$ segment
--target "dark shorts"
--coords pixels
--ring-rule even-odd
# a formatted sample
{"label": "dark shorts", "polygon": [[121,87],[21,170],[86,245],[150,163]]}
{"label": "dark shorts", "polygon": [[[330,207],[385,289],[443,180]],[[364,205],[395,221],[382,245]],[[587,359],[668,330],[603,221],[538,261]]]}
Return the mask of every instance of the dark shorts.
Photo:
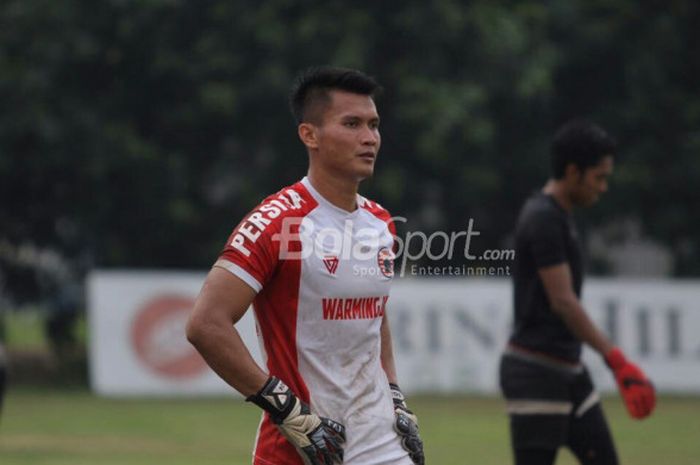
{"label": "dark shorts", "polygon": [[[568,443],[573,424],[593,409],[600,410],[598,394],[595,390],[589,374],[583,365],[558,364],[547,360],[541,361],[536,358],[506,352],[501,359],[500,370],[500,385],[505,399],[510,419],[511,437],[514,448],[557,448]],[[607,430],[607,426],[603,420],[603,427]]]}

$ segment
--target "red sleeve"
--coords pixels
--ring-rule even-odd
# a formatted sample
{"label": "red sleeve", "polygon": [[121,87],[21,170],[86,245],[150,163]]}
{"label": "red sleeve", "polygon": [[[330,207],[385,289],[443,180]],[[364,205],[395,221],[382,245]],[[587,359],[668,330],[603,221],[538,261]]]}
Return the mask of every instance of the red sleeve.
{"label": "red sleeve", "polygon": [[[276,228],[271,224],[265,225],[260,222],[260,212],[254,210],[233,231],[215,265],[226,269],[244,281],[258,293],[273,274],[277,266],[279,258],[279,241],[273,239]],[[264,228],[257,227],[256,223]]]}
{"label": "red sleeve", "polygon": [[226,269],[241,279],[258,293],[274,274],[281,260],[294,258],[294,253],[300,250],[298,235],[299,226],[305,214],[316,205],[301,184],[297,184],[267,198],[242,221],[233,231],[215,265]]}

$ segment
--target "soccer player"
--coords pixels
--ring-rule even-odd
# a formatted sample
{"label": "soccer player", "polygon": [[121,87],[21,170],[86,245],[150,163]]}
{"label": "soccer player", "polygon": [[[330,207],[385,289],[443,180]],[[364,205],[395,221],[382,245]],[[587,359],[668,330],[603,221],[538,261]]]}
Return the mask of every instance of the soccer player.
{"label": "soccer player", "polygon": [[613,373],[629,414],[635,418],[643,418],[651,414],[655,404],[655,390],[642,371],[625,357],[590,320],[580,302],[583,273],[582,247],[571,214],[574,207],[592,206],[607,189],[608,178],[612,173],[616,143],[603,129],[589,122],[573,121],[563,126],[555,136],[551,149],[551,177],[541,191],[531,196],[525,203],[518,218],[515,235],[514,299],[515,317],[514,330],[501,361],[500,382],[510,418],[511,441],[516,465],[552,465],[560,446],[567,446],[582,464],[611,465],[618,463],[617,455],[602,408],[588,372],[580,359],[582,343],[586,343],[602,356]]}
{"label": "soccer player", "polygon": [[[187,337],[216,373],[251,402],[264,409],[253,455],[254,465],[341,464],[420,464],[425,463],[415,415],[408,409],[397,383],[389,323],[385,313],[393,271],[394,226],[386,209],[358,194],[359,182],[372,175],[380,146],[379,119],[374,100],[380,86],[371,78],[355,70],[319,66],[300,74],[290,96],[292,112],[298,124],[297,132],[309,155],[308,176],[268,197],[237,225],[206,279],[187,326]],[[256,364],[233,326],[252,304],[266,367]]]}

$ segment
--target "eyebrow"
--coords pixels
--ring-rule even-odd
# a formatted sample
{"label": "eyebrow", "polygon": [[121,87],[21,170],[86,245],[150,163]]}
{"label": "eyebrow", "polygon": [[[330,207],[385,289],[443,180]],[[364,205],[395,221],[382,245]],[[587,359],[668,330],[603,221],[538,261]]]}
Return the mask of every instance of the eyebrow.
{"label": "eyebrow", "polygon": [[[345,121],[352,120],[364,120],[366,119],[361,116],[354,114],[347,114],[341,116],[341,120]],[[379,122],[380,120],[379,116],[372,116],[372,117],[368,119],[367,120],[367,121],[374,122]]]}

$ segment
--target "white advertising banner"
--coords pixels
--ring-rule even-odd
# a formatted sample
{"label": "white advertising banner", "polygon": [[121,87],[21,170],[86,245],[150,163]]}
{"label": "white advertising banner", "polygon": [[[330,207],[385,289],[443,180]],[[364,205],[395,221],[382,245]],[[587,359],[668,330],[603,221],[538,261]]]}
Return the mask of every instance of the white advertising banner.
{"label": "white advertising banner", "polygon": [[[408,390],[424,392],[464,392],[497,393],[500,354],[508,339],[512,322],[512,287],[508,280],[466,279],[402,280],[393,287],[389,306],[397,367],[402,386]],[[584,283],[583,304],[590,316],[634,362],[640,365],[661,392],[700,393],[700,281],[638,281],[589,279]],[[598,387],[604,392],[615,389],[613,378],[600,357],[590,349],[585,349],[584,359]]]}
{"label": "white advertising banner", "polygon": [[[92,390],[103,395],[190,395],[235,393],[207,365],[186,339],[185,332],[186,321],[205,277],[205,273],[122,271],[98,271],[91,274],[88,281],[89,331],[89,367]],[[252,313],[248,311],[237,327],[252,354],[260,360]]]}
{"label": "white advertising banner", "polygon": [[[101,395],[188,395],[233,394],[232,390],[210,370],[185,338],[185,323],[204,278],[205,273],[122,271],[96,271],[89,277],[89,297],[90,377],[93,390]],[[498,360],[508,337],[512,320],[511,285],[507,279],[396,279],[387,310],[391,323],[396,363],[402,389],[408,392],[444,393],[498,393]],[[644,369],[661,392],[700,393],[700,281],[640,281],[588,279],[584,286],[583,303],[590,315],[629,357]],[[584,359],[601,391],[614,389],[613,379],[597,354],[585,351]],[[236,327],[256,360],[261,360],[252,313],[248,312]]]}

